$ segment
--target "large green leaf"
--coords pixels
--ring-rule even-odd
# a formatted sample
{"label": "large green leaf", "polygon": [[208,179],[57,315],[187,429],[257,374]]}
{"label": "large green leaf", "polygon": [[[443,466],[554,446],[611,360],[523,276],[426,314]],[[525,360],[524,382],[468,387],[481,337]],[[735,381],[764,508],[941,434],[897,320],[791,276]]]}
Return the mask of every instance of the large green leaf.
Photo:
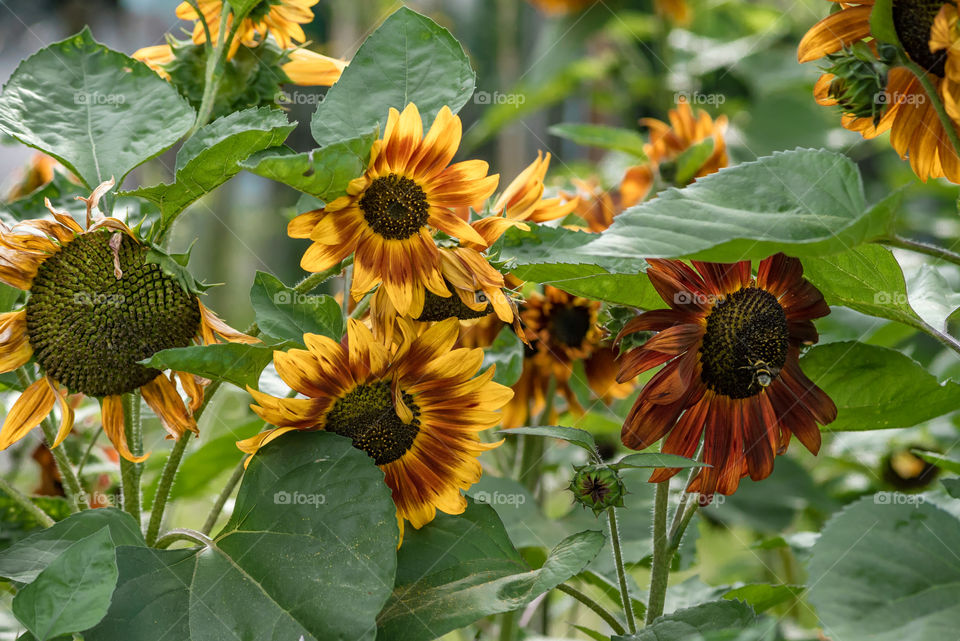
{"label": "large green leaf", "polygon": [[804,261],[804,276],[820,289],[829,304],[847,307],[868,315],[897,321],[913,327],[922,327],[922,321],[910,305],[902,269],[890,250],[878,245],[868,244],[859,246],[838,254],[820,257],[810,257]]}
{"label": "large green leaf", "polygon": [[70,546],[78,541],[98,532],[104,528],[108,528],[114,545],[144,545],[144,540],[139,528],[132,516],[115,508],[102,508],[94,510],[87,510],[74,514],[51,526],[19,541],[0,553],[0,577],[15,581],[27,583],[32,581]]}
{"label": "large green leaf", "polygon": [[144,64],[95,41],[87,28],[80,33],[45,48],[23,61],[6,84],[0,97],[0,130],[59,159],[91,188],[113,177],[119,185],[130,170],[173,145],[193,124],[194,112],[174,88]]}
{"label": "large green leaf", "polygon": [[595,455],[596,451],[596,444],[592,435],[588,432],[582,429],[564,426],[531,426],[523,427],[511,428],[500,430],[500,434],[512,434],[560,439],[578,446]]}
{"label": "large green leaf", "polygon": [[229,382],[243,389],[249,386],[256,389],[261,372],[271,362],[273,355],[273,348],[259,344],[222,343],[224,344],[200,345],[162,350],[141,363],[160,370],[172,370],[188,372],[209,379]]}
{"label": "large green leaf", "polygon": [[285,148],[267,149],[243,162],[241,166],[253,173],[288,185],[304,193],[326,202],[345,194],[348,182],[364,173],[368,163],[370,150],[376,136],[372,133],[362,135],[328,145],[322,149],[304,153],[297,153]]}
{"label": "large green leaf", "polygon": [[119,559],[120,577],[110,610],[100,625],[84,634],[86,641],[157,641],[225,641],[239,638],[282,641],[373,640],[376,631],[375,618],[389,595],[394,582],[398,533],[395,507],[381,472],[367,455],[353,447],[350,440],[325,432],[290,434],[266,446],[254,458],[245,474],[231,519],[209,546],[184,550],[120,549]]}
{"label": "large green leaf", "polygon": [[276,109],[260,108],[236,112],[218,119],[200,129],[186,141],[177,154],[174,183],[142,188],[125,194],[146,198],[160,207],[163,218],[168,220],[174,217],[196,200],[225,182],[241,171],[240,163],[256,152],[281,144],[295,127],[297,123],[289,123],[284,113]]}
{"label": "large green leaf", "polygon": [[695,641],[703,638],[705,633],[743,629],[756,622],[756,615],[749,605],[734,599],[708,602],[676,611],[658,618],[634,635],[616,636],[612,637],[613,641]]}
{"label": "large green leaf", "polygon": [[881,493],[863,499],[846,508],[829,521],[815,545],[809,567],[809,601],[814,605],[827,633],[833,641],[924,641],[955,638],[960,614],[960,523],[954,516],[924,501],[922,497],[891,493]]}
{"label": "large green leaf", "polygon": [[447,105],[455,114],[472,95],[475,84],[475,75],[461,46],[447,31],[428,18],[404,7],[391,15],[363,44],[336,84],[331,87],[313,115],[311,130],[314,138],[321,147],[364,134],[386,123],[388,108],[402,110],[410,101],[416,104],[424,121],[426,131],[442,107]]}
{"label": "large green leaf", "polygon": [[603,533],[596,531],[585,531],[566,538],[550,554],[541,568],[532,571],[513,547],[501,522],[491,507],[470,502],[464,514],[457,516],[440,515],[424,528],[407,532],[398,557],[397,584],[387,605],[378,618],[377,641],[427,641],[492,614],[518,609],[539,595],[579,573],[598,553],[604,542]]}
{"label": "large green leaf", "polygon": [[80,632],[97,624],[106,614],[118,576],[115,548],[108,526],[71,544],[44,569],[33,581],[18,592],[12,603],[13,611],[19,621],[40,641],[45,641],[66,633]]}
{"label": "large green leaf", "polygon": [[801,360],[803,371],[832,398],[838,407],[838,419],[824,428],[833,431],[864,430],[909,427],[960,408],[960,384],[950,381],[942,384],[914,360],[895,350],[857,342],[837,342],[812,348]]}
{"label": "large green leaf", "polygon": [[261,272],[257,272],[250,294],[251,302],[255,312],[258,326],[264,333],[277,339],[293,341],[303,345],[303,335],[307,333],[324,335],[339,341],[345,331],[342,311],[339,304],[332,297],[324,295],[304,294],[287,287],[277,277]]}

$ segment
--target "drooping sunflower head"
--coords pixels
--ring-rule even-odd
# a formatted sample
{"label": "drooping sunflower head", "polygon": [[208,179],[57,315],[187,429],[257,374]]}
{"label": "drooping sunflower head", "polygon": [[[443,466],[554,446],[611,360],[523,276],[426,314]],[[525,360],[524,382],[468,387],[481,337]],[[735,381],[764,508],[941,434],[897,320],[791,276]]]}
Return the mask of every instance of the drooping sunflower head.
{"label": "drooping sunflower head", "polygon": [[524,304],[521,317],[526,337],[536,350],[549,354],[553,358],[564,363],[568,363],[587,358],[602,339],[602,330],[598,323],[600,303],[571,295],[557,288],[547,285],[542,295],[536,294],[531,295]]}
{"label": "drooping sunflower head", "polygon": [[469,225],[453,213],[452,209],[489,197],[497,187],[498,175],[487,176],[488,163],[477,159],[449,165],[458,148],[462,130],[460,119],[446,107],[441,109],[425,137],[421,117],[416,106],[411,103],[400,113],[391,108],[383,137],[373,144],[369,165],[364,175],[350,182],[346,195],[331,202],[323,209],[308,212],[295,218],[288,227],[289,236],[296,238],[310,238],[313,242],[302,258],[301,266],[308,271],[323,271],[355,252],[352,294],[358,300],[379,284],[399,314],[415,317],[422,312],[426,289],[442,298],[451,296],[442,276],[440,253],[433,237],[434,229],[484,248],[487,242]]}
{"label": "drooping sunflower head", "polygon": [[402,323],[404,340],[385,348],[360,321],[350,319],[346,346],[322,336],[305,334],[306,349],[273,354],[278,375],[302,396],[295,398],[276,398],[250,389],[257,404],[251,406],[257,414],[276,427],[237,444],[250,455],[274,439],[291,430],[327,430],[351,439],[354,446],[366,452],[385,473],[385,481],[392,490],[401,531],[405,520],[418,529],[433,519],[437,510],[457,515],[467,507],[461,492],[480,479],[481,467],[476,457],[500,443],[481,443],[476,433],[498,424],[498,410],[513,396],[511,390],[492,381],[493,367],[478,375],[483,359],[482,349],[454,349],[459,325],[455,318],[438,323],[418,335],[409,322]]}
{"label": "drooping sunflower head", "polygon": [[[700,471],[687,489],[709,496],[716,492],[731,494],[736,488],[745,474],[758,481],[772,472],[774,456],[785,451],[792,433],[814,454],[820,447],[819,424],[829,424],[836,416],[836,408],[830,398],[802,373],[799,363],[799,348],[819,340],[812,320],[830,313],[819,291],[803,277],[800,261],[778,254],[762,261],[754,279],[749,260],[731,264],[693,262],[693,268],[680,261],[650,260],[649,279],[671,308],[642,313],[625,326],[619,337],[639,331],[656,331],[653,337],[621,357],[620,380],[626,380],[660,365],[665,365],[643,388],[622,429],[623,444],[634,449],[644,449],[667,435],[661,451],[692,458],[703,438],[703,461],[713,466]],[[679,470],[657,470],[650,481],[664,481]]]}
{"label": "drooping sunflower head", "polygon": [[[28,292],[27,303],[22,309],[0,315],[0,371],[9,372],[34,360],[42,378],[28,387],[14,406],[0,430],[0,450],[10,446],[41,421],[59,400],[63,416],[56,445],[67,435],[72,424],[72,411],[61,396],[68,392],[104,399],[104,427],[123,457],[142,461],[128,450],[124,433],[120,396],[139,389],[173,438],[197,429],[195,423],[180,399],[174,383],[159,371],[139,363],[164,349],[188,346],[193,341],[217,341],[216,336],[247,342],[254,340],[230,329],[149,257],[150,251],[123,222],[113,218],[101,218],[84,229],[67,214],[50,208],[54,218],[26,221],[13,229],[0,228],[0,281]],[[179,374],[194,411],[202,400],[202,387],[191,375]],[[87,201],[89,221],[99,199],[114,183],[102,184]]]}
{"label": "drooping sunflower head", "polygon": [[[263,39],[272,34],[282,49],[287,49],[306,40],[306,36],[301,25],[308,24],[313,21],[313,13],[311,9],[320,0],[262,0],[248,15],[238,29],[236,37],[227,56],[232,57],[240,44],[256,46],[258,36]],[[197,0],[195,8],[192,2],[182,2],[176,9],[176,16],[182,19],[195,21],[192,37],[195,43],[200,44],[206,42],[206,31],[202,23],[205,19],[212,42],[218,41],[220,18],[223,6],[222,0]],[[231,14],[228,19],[228,29],[232,26],[234,18]]]}

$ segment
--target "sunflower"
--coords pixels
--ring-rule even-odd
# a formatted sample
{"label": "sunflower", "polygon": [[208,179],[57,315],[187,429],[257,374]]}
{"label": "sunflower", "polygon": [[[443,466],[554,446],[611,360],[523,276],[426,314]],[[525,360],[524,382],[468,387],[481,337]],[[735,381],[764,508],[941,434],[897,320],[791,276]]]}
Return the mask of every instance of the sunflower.
{"label": "sunflower", "polygon": [[[597,321],[601,303],[572,295],[547,284],[542,295],[533,293],[521,307],[522,336],[527,344],[521,377],[514,386],[515,395],[504,411],[503,423],[506,428],[524,425],[545,410],[547,398],[555,385],[566,401],[571,412],[582,413],[583,409],[570,385],[574,362],[583,361],[589,387],[600,399],[621,398],[631,393],[632,387],[628,382],[618,383],[615,356],[610,345],[603,344],[603,330]],[[553,415],[546,420],[555,420],[557,416]]]}
{"label": "sunflower", "polygon": [[648,160],[644,164],[630,167],[626,172],[620,186],[621,204],[623,208],[631,207],[641,201],[648,195],[657,174],[669,184],[673,184],[676,178],[671,175],[676,169],[674,162],[681,153],[695,145],[712,137],[714,146],[712,152],[693,175],[692,179],[703,177],[729,165],[724,136],[727,125],[727,117],[722,115],[714,119],[702,109],[695,114],[688,101],[682,96],[678,99],[676,107],[668,112],[668,123],[652,118],[641,119],[640,123],[649,128],[649,142],[644,144],[644,151]]}
{"label": "sunflower", "polygon": [[[751,277],[750,261],[729,264],[694,262],[692,268],[679,260],[649,260],[648,277],[670,308],[645,312],[628,322],[617,339],[637,331],[657,331],[650,340],[621,356],[620,381],[630,378],[659,365],[667,363],[643,388],[623,426],[622,441],[627,446],[641,451],[667,435],[661,451],[693,458],[703,435],[703,461],[713,467],[701,469],[686,490],[710,497],[716,492],[729,495],[737,489],[740,479],[747,474],[756,481],[767,477],[773,469],[775,455],[785,452],[792,433],[815,455],[819,450],[821,436],[817,424],[827,425],[836,418],[836,408],[831,399],[802,373],[798,360],[800,346],[815,344],[819,338],[811,319],[825,316],[830,312],[820,292],[802,277],[802,265],[798,260],[779,253],[760,262],[756,278]],[[652,475],[650,482],[663,482],[680,470],[663,468]]]}
{"label": "sunflower", "polygon": [[[890,130],[890,142],[901,158],[909,158],[911,168],[921,180],[945,176],[953,182],[960,183],[960,163],[932,104],[919,81],[907,67],[899,66],[890,58],[857,64],[848,54],[865,49],[877,55],[879,50],[872,39],[869,22],[873,4],[872,0],[836,3],[838,9],[817,23],[803,37],[798,48],[798,61],[807,62],[826,57],[836,63],[815,83],[814,94],[818,104],[829,106],[843,105],[842,126],[870,139]],[[960,80],[960,72],[956,60],[955,4],[922,0],[900,0],[893,6],[893,19],[897,35],[909,58],[928,74],[953,119],[957,116],[957,84]],[[877,78],[868,92],[855,91],[864,78]],[[883,67],[883,73],[877,74],[876,66]]]}
{"label": "sunflower", "polygon": [[54,177],[56,168],[58,164],[56,160],[50,156],[41,152],[37,152],[32,156],[29,164],[18,181],[10,190],[7,196],[7,201],[11,202],[23,197],[50,183]]}
{"label": "sunflower", "polygon": [[615,217],[624,210],[623,199],[619,188],[604,190],[595,179],[585,180],[574,179],[572,184],[576,187],[578,202],[575,213],[587,223],[587,227],[590,232],[601,232],[610,227]]}
{"label": "sunflower", "polygon": [[295,238],[308,238],[314,242],[302,256],[301,265],[306,271],[317,272],[329,269],[354,252],[352,295],[357,301],[379,284],[400,315],[418,316],[423,309],[427,290],[442,298],[453,296],[442,278],[441,259],[431,228],[484,248],[487,242],[476,230],[454,214],[452,208],[466,205],[490,196],[496,188],[498,175],[487,176],[488,165],[485,161],[471,160],[449,165],[461,140],[461,120],[446,107],[441,109],[425,137],[417,106],[410,102],[401,114],[391,107],[383,137],[373,143],[367,172],[349,183],[346,195],[328,203],[326,207],[297,216],[288,225],[288,234]]}
{"label": "sunflower", "polygon": [[574,12],[579,12],[595,3],[598,0],[527,0],[533,5],[543,12],[549,15],[561,15]]}
{"label": "sunflower", "polygon": [[[291,83],[301,86],[331,86],[335,84],[348,64],[345,60],[332,58],[301,47],[286,52],[288,61],[281,64],[281,68]],[[131,56],[143,62],[164,79],[170,80],[167,66],[177,58],[171,44],[143,47]]]}
{"label": "sunflower", "polygon": [[[228,52],[228,57],[232,57],[240,44],[254,47],[257,43],[257,35],[264,39],[271,33],[282,50],[294,47],[293,42],[302,43],[307,39],[301,25],[311,23],[314,17],[311,8],[320,0],[265,0],[256,5],[240,26]],[[182,2],[176,9],[176,16],[182,19],[195,21],[192,36],[194,43],[203,44],[207,38],[203,23],[205,20],[212,41],[217,43],[219,36],[219,24],[223,5],[221,0],[196,0],[196,4],[203,16],[203,20],[191,2]],[[231,13],[228,19],[228,30],[232,25],[233,17]]]}
{"label": "sunflower", "polygon": [[280,377],[305,398],[278,398],[250,389],[256,402],[251,409],[275,427],[238,443],[241,450],[250,454],[290,430],[324,430],[351,438],[354,446],[366,452],[385,473],[385,481],[392,491],[402,538],[405,520],[418,529],[433,520],[437,509],[449,514],[461,514],[467,506],[461,492],[480,480],[482,470],[477,456],[501,444],[479,442],[476,434],[499,423],[498,409],[513,395],[509,389],[492,381],[494,366],[476,377],[484,357],[481,349],[454,349],[459,323],[453,318],[434,325],[418,336],[409,321],[401,324],[404,340],[388,348],[376,340],[368,328],[355,319],[349,319],[346,346],[322,336],[308,334],[303,337],[308,349],[274,353],[274,364]]}
{"label": "sunflower", "polygon": [[[62,422],[52,448],[60,444],[73,427],[73,411],[65,397],[68,392],[101,398],[103,428],[120,454],[127,459],[138,463],[147,457],[132,455],[125,437],[122,395],[138,389],[171,436],[177,439],[187,431],[198,431],[192,414],[204,400],[201,382],[188,373],[172,373],[169,378],[159,371],[138,363],[163,349],[188,346],[194,339],[200,343],[216,343],[219,337],[236,342],[256,341],[231,329],[157,265],[146,260],[149,250],[121,220],[108,217],[92,217],[100,197],[114,185],[112,180],[99,186],[87,201],[87,229],[82,228],[71,216],[46,204],[54,218],[24,221],[11,229],[0,223],[0,282],[30,293],[24,308],[0,315],[0,372],[14,371],[34,359],[42,376],[27,387],[14,404],[0,430],[0,451],[21,439],[59,404]],[[192,400],[186,408],[176,389],[174,374]]]}

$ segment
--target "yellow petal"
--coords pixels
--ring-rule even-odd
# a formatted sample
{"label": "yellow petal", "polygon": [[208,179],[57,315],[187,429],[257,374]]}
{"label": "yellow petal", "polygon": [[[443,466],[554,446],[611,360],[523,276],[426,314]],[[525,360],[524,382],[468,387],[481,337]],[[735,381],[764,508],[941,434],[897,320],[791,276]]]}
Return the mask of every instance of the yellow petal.
{"label": "yellow petal", "polygon": [[5,449],[25,436],[29,430],[41,423],[52,410],[55,400],[53,391],[45,379],[40,379],[29,386],[17,400],[7,416],[0,431],[0,450]]}

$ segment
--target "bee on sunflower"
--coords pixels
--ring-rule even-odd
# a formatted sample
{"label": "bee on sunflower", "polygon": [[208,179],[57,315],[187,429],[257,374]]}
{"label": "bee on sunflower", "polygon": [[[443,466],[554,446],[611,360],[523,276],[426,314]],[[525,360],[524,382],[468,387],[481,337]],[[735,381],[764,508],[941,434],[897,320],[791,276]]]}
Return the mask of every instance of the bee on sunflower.
{"label": "bee on sunflower", "polygon": [[[705,502],[715,493],[732,494],[746,474],[756,481],[765,478],[773,471],[775,455],[784,453],[793,434],[814,455],[820,450],[821,436],[818,425],[830,424],[838,413],[834,402],[802,372],[799,363],[800,347],[816,343],[819,336],[811,320],[828,315],[830,311],[820,292],[804,278],[801,261],[778,253],[761,261],[756,277],[752,277],[750,260],[727,264],[692,261],[692,267],[678,260],[651,260],[647,275],[670,309],[646,311],[626,324],[617,339],[636,332],[653,331],[655,336],[621,356],[619,380],[626,380],[660,365],[665,366],[645,384],[622,428],[622,442],[631,449],[643,450],[666,436],[661,451],[692,458],[703,440],[702,461],[712,467],[700,469],[686,490],[700,493]],[[677,473],[679,469],[658,469],[649,480],[661,483]]]}
{"label": "bee on sunflower", "polygon": [[[908,158],[913,171],[922,180],[943,177],[960,184],[960,160],[940,119],[919,78],[899,58],[891,46],[877,43],[872,37],[870,21],[874,5],[873,0],[859,0],[836,5],[838,9],[811,27],[798,46],[798,60],[802,63],[825,58],[828,63],[814,87],[814,96],[818,104],[839,107],[842,113],[841,125],[869,140],[889,131],[891,144],[902,159]],[[906,55],[931,82],[955,129],[960,117],[960,89],[960,39],[956,29],[957,9],[954,2],[910,0],[894,3],[892,15],[896,33]]]}
{"label": "bee on sunflower", "polygon": [[461,493],[479,480],[483,469],[476,457],[502,443],[482,443],[476,434],[499,423],[499,409],[513,396],[510,389],[492,381],[495,366],[478,375],[483,361],[482,349],[454,348],[458,333],[458,320],[449,318],[419,333],[408,318],[400,321],[401,340],[388,347],[374,338],[372,332],[358,320],[349,319],[346,345],[322,336],[307,334],[304,339],[307,349],[274,353],[274,364],[280,377],[302,397],[281,399],[250,389],[256,403],[250,406],[261,417],[275,427],[238,443],[241,450],[252,455],[271,441],[292,430],[326,430],[351,439],[355,447],[367,453],[384,472],[387,485],[392,489],[402,539],[405,520],[418,529],[433,520],[437,510],[450,514],[462,514],[467,504]]}
{"label": "bee on sunflower", "polygon": [[[12,372],[34,360],[42,377],[25,388],[0,427],[0,450],[10,447],[46,418],[58,403],[62,419],[53,447],[59,445],[72,429],[73,411],[65,396],[73,392],[101,400],[103,429],[122,457],[138,463],[146,458],[130,452],[125,433],[122,395],[138,390],[173,439],[198,430],[192,414],[203,402],[202,382],[185,372],[164,373],[139,363],[159,351],[170,348],[227,341],[249,343],[257,340],[232,329],[148,257],[150,250],[123,221],[94,214],[100,199],[114,184],[112,180],[100,185],[87,199],[87,228],[45,202],[54,219],[27,220],[11,228],[0,223],[0,282],[29,293],[24,308],[0,315],[0,372]],[[178,380],[191,400],[187,407],[181,399],[174,380]]]}

